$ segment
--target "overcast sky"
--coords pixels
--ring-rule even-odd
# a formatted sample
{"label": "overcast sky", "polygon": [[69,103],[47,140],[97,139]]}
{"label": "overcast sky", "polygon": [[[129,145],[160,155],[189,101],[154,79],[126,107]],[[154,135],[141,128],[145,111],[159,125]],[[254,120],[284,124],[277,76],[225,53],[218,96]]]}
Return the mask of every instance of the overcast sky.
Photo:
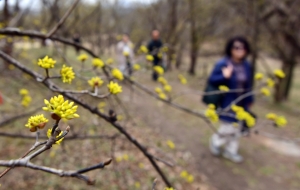
{"label": "overcast sky", "polygon": [[[32,9],[38,9],[40,6],[40,0],[20,0],[20,6],[24,8],[24,7],[28,7],[28,5],[32,3]],[[119,0],[119,2],[125,4],[125,5],[128,4],[137,2],[142,3],[150,3],[156,0]],[[87,3],[93,3],[97,1],[98,0],[81,0],[82,2]],[[4,4],[4,0],[0,0],[0,6],[2,10]],[[13,5],[16,1],[17,0],[8,0],[9,4]],[[112,2],[116,0],[114,0],[106,0]]]}

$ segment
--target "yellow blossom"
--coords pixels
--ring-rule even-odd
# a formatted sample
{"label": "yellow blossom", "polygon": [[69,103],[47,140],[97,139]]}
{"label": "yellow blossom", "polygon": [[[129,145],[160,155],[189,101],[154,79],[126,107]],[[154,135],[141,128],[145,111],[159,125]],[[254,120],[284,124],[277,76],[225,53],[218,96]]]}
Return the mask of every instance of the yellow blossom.
{"label": "yellow blossom", "polygon": [[85,54],[82,54],[78,56],[77,59],[82,62],[86,61],[88,58],[89,57]]}
{"label": "yellow blossom", "polygon": [[285,78],[285,73],[280,69],[278,69],[274,71],[274,75],[279,78]]}
{"label": "yellow blossom", "polygon": [[211,104],[210,105],[209,103],[208,108],[205,112],[205,115],[210,121],[214,123],[219,121],[219,117],[215,109],[215,105]]}
{"label": "yellow blossom", "polygon": [[186,78],[181,74],[179,74],[178,77],[180,81],[182,84],[186,84],[187,82]]}
{"label": "yellow blossom", "polygon": [[157,94],[158,94],[163,92],[161,88],[157,87],[156,86],[155,91]]}
{"label": "yellow blossom", "polygon": [[154,58],[152,55],[148,54],[147,56],[146,54],[146,60],[150,62],[151,62],[155,59]]}
{"label": "yellow blossom", "polygon": [[70,119],[77,118],[80,116],[76,113],[77,111],[78,106],[73,106],[74,104],[74,102],[70,102],[70,104],[68,100],[65,101],[63,96],[62,95],[58,95],[51,98],[50,101],[44,99],[44,104],[45,102],[46,107],[43,107],[43,110],[48,111],[56,115],[52,115],[52,118],[56,120],[60,119],[61,118],[69,120]]}
{"label": "yellow blossom", "polygon": [[168,49],[170,49],[166,46],[165,45],[162,49],[163,52],[168,52]]}
{"label": "yellow blossom", "polygon": [[138,182],[135,182],[135,188],[138,188],[138,190],[141,186],[142,185]]}
{"label": "yellow blossom", "polygon": [[10,65],[8,66],[9,70],[14,70],[15,68],[16,67],[12,64],[8,64]]}
{"label": "yellow blossom", "polygon": [[116,156],[116,162],[120,162],[124,159],[123,158],[122,156],[118,156],[117,158]]}
{"label": "yellow blossom", "polygon": [[32,98],[28,95],[24,95],[26,96],[23,96],[22,100],[21,105],[25,107],[28,107],[32,100]]}
{"label": "yellow blossom", "polygon": [[176,190],[172,187],[167,187],[163,190]]}
{"label": "yellow blossom", "polygon": [[266,116],[267,119],[272,120],[276,120],[277,119],[277,115],[274,113],[268,113]]}
{"label": "yellow blossom", "polygon": [[166,85],[165,84],[164,89],[166,92],[171,92],[172,91],[172,87],[170,85]]}
{"label": "yellow blossom", "polygon": [[134,64],[133,67],[134,70],[137,71],[141,69],[139,68],[141,68],[139,64]]}
{"label": "yellow blossom", "polygon": [[255,119],[251,114],[244,110],[244,108],[234,105],[231,107],[232,109],[236,114],[236,119],[241,121],[245,121],[248,127],[253,127],[255,125],[256,121]]}
{"label": "yellow blossom", "polygon": [[123,160],[128,161],[129,159],[129,158],[128,154],[124,154],[123,156]]}
{"label": "yellow blossom", "polygon": [[123,87],[119,86],[119,84],[112,81],[107,85],[107,86],[109,90],[110,93],[113,94],[117,94],[122,92],[122,88]]}
{"label": "yellow blossom", "polygon": [[19,90],[19,94],[22,95],[28,95],[29,93],[27,89],[22,88],[22,89]]}
{"label": "yellow blossom", "polygon": [[31,132],[33,132],[37,131],[37,128],[42,129],[43,129],[46,124],[48,121],[49,120],[45,118],[43,114],[40,115],[32,116],[28,119],[28,120],[27,124],[25,126],[29,128]]}
{"label": "yellow blossom", "polygon": [[147,52],[148,54],[148,48],[146,46],[142,45],[141,47],[140,45],[140,50],[141,52],[146,54]]}
{"label": "yellow blossom", "polygon": [[105,64],[104,63],[101,59],[97,58],[94,58],[92,61],[92,65],[95,67],[100,67],[100,68],[104,67]]}
{"label": "yellow blossom", "polygon": [[260,91],[263,95],[267,96],[271,96],[269,95],[271,94],[268,88],[263,87],[263,88],[260,89]]}
{"label": "yellow blossom", "polygon": [[[51,128],[47,130],[47,137],[50,138],[51,137],[52,129],[53,128]],[[62,138],[60,139],[55,142],[55,144],[60,145],[60,144],[63,140],[65,138]],[[62,131],[55,137],[58,138],[63,134],[63,131]]]}
{"label": "yellow blossom", "polygon": [[142,169],[145,167],[143,163],[139,163],[138,166],[141,170]]}
{"label": "yellow blossom", "polygon": [[94,88],[95,87],[99,87],[104,83],[102,79],[99,77],[95,77],[91,78],[88,82],[90,86]]}
{"label": "yellow blossom", "polygon": [[109,65],[113,63],[115,61],[111,58],[110,58],[106,60],[106,63]]}
{"label": "yellow blossom", "polygon": [[72,67],[68,67],[65,65],[64,64],[60,72],[61,74],[62,79],[63,83],[67,83],[71,84],[72,81],[75,77],[75,72],[74,74],[73,69]]}
{"label": "yellow blossom", "polygon": [[285,117],[284,116],[280,116],[276,118],[275,122],[276,126],[280,127],[284,127],[287,123],[287,121]]}
{"label": "yellow blossom", "polygon": [[157,81],[163,85],[167,85],[169,83],[167,81],[164,77],[160,76],[160,78],[159,76]]}
{"label": "yellow blossom", "polygon": [[164,69],[160,66],[154,66],[153,68],[156,73],[160,75],[163,75],[164,73]]}
{"label": "yellow blossom", "polygon": [[123,116],[121,115],[117,115],[117,120],[119,121],[123,120]]}
{"label": "yellow blossom", "polygon": [[158,58],[161,59],[162,59],[163,55],[160,51],[157,55]]}
{"label": "yellow blossom", "polygon": [[256,79],[254,80],[259,80],[263,79],[264,75],[261,73],[256,73],[254,78]]}
{"label": "yellow blossom", "polygon": [[168,139],[166,143],[170,149],[175,149],[175,145],[173,141],[169,140]]}
{"label": "yellow blossom", "polygon": [[267,86],[271,88],[273,88],[275,84],[274,80],[273,80],[270,78],[268,78],[267,81]]}
{"label": "yellow blossom", "polygon": [[111,72],[113,77],[121,81],[124,79],[123,73],[118,69],[114,68]]}
{"label": "yellow blossom", "polygon": [[194,180],[194,176],[190,174],[190,175],[187,176],[186,180],[188,183],[192,183]]}
{"label": "yellow blossom", "polygon": [[223,85],[221,85],[220,87],[219,85],[219,90],[224,92],[228,92],[230,90],[227,86]]}
{"label": "yellow blossom", "polygon": [[186,170],[184,170],[180,173],[180,177],[184,178],[185,180],[186,176],[187,178],[189,174],[188,173]]}
{"label": "yellow blossom", "polygon": [[158,93],[159,98],[162,99],[166,100],[167,98],[166,93],[165,95],[162,91],[161,93]]}
{"label": "yellow blossom", "polygon": [[100,109],[105,107],[106,106],[106,102],[100,102],[98,105],[99,110]]}
{"label": "yellow blossom", "polygon": [[56,63],[56,61],[51,58],[50,58],[47,56],[46,55],[43,59],[39,59],[38,61],[38,65],[43,68],[46,69],[54,68],[54,66]]}

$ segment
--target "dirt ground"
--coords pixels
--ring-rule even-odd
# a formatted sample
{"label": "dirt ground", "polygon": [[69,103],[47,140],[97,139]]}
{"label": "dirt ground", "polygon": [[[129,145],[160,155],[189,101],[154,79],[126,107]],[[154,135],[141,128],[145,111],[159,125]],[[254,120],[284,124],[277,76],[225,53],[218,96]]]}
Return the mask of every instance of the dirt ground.
{"label": "dirt ground", "polygon": [[[138,113],[141,120],[147,125],[168,138],[172,139],[179,148],[190,153],[194,159],[194,163],[190,163],[199,173],[204,174],[203,179],[210,184],[212,189],[229,190],[269,190],[267,189],[281,190],[288,189],[293,190],[300,189],[299,154],[292,154],[300,150],[298,144],[291,144],[280,140],[267,138],[263,136],[253,134],[249,137],[241,138],[240,152],[244,157],[244,162],[240,164],[235,164],[222,158],[218,158],[211,155],[208,148],[208,142],[209,138],[212,134],[212,132],[201,119],[195,117],[173,108],[148,96],[136,89],[133,100],[130,100],[129,93],[123,98],[132,113]],[[198,96],[193,95],[180,98],[178,102],[192,109],[199,111],[204,108]],[[253,107],[259,113],[267,113],[269,104],[258,100],[258,104]],[[139,77],[143,84],[147,84],[150,89],[154,89],[159,84],[149,81],[146,72],[143,78]],[[189,85],[185,86],[181,85],[180,89],[174,89],[174,91],[194,91]],[[284,133],[289,136],[289,130],[284,130],[278,133]],[[297,116],[291,119],[297,121]],[[267,129],[274,133],[274,129]],[[265,126],[259,126],[260,128]]]}

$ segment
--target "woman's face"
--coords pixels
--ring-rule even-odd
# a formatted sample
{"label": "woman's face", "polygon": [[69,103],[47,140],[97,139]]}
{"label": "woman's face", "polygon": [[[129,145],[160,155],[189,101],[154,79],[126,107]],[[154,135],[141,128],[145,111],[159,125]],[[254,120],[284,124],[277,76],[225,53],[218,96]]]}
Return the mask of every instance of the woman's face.
{"label": "woman's face", "polygon": [[243,43],[239,42],[240,41],[235,41],[232,48],[231,53],[233,59],[240,60],[244,59],[246,55],[246,51]]}

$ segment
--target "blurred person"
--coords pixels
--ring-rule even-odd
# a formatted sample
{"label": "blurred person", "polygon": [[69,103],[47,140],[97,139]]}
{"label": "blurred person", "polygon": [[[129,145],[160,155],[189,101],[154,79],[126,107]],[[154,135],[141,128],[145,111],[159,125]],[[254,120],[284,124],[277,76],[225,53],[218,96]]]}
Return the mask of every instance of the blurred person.
{"label": "blurred person", "polygon": [[122,40],[117,44],[117,54],[120,70],[124,73],[122,74],[126,74],[130,76],[132,73],[132,63],[134,59],[134,52],[133,50],[134,46],[132,42],[131,42],[128,34],[124,33],[122,36]]}
{"label": "blurred person", "polygon": [[[156,30],[153,30],[151,34],[152,36],[152,38],[150,42],[149,42],[147,47],[150,54],[153,55],[154,59],[153,62],[153,66],[157,66],[157,65],[161,66],[161,58],[159,58],[158,54],[160,50],[161,47],[162,49],[163,44],[160,38],[160,34],[159,30],[155,29]],[[155,72],[153,72],[152,77],[152,78],[155,82],[158,78],[158,74]]]}
{"label": "blurred person", "polygon": [[[81,42],[80,35],[77,33],[76,32],[73,36],[73,42],[77,44],[81,44]],[[75,48],[76,53],[78,56],[80,49],[81,48],[75,47]]]}
{"label": "blurred person", "polygon": [[[246,59],[250,52],[250,45],[244,37],[234,37],[227,42],[225,49],[225,57],[218,61],[215,66],[208,80],[208,84],[216,86],[224,85],[231,89],[244,89],[244,91],[240,93],[225,93],[220,100],[219,104],[219,108],[225,108],[230,105],[235,100],[240,96],[250,91],[252,84],[252,72],[250,64]],[[220,115],[220,127],[218,130],[218,134],[214,133],[210,140],[210,150],[213,155],[218,156],[222,155],[224,157],[234,162],[239,163],[243,161],[243,157],[238,154],[239,140],[242,135],[242,131],[245,126],[237,127],[233,125],[238,121],[234,118],[228,116]],[[242,107],[251,114],[252,114],[249,110],[254,100],[254,96],[249,96],[236,104],[236,105]],[[221,147],[225,147],[222,153]],[[234,114],[231,110],[229,113]]]}

